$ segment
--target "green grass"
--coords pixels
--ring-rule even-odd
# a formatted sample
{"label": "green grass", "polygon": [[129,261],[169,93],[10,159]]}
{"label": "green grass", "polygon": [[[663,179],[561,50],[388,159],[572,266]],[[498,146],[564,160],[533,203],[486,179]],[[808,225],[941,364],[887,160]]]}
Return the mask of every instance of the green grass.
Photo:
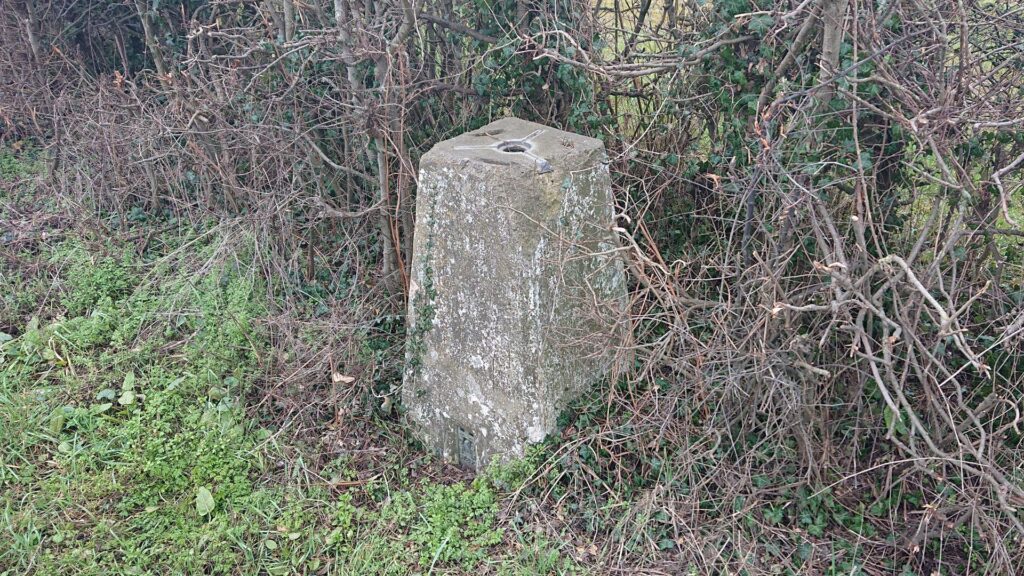
{"label": "green grass", "polygon": [[[73,235],[57,241],[28,244],[18,260],[33,266],[9,268],[0,279],[5,304],[0,339],[0,575],[151,574],[560,574],[581,572],[552,541],[510,534],[499,518],[501,493],[489,476],[453,485],[411,478],[401,458],[388,458],[372,478],[338,488],[325,478],[355,478],[344,457],[301,475],[295,462],[318,460],[312,447],[288,444],[273,423],[253,407],[256,389],[273,378],[267,368],[274,351],[263,321],[269,314],[266,288],[243,264],[245,257],[217,260],[219,235],[180,230],[152,238],[142,256],[133,242],[95,241]],[[401,438],[392,438],[387,450],[402,451]]]}

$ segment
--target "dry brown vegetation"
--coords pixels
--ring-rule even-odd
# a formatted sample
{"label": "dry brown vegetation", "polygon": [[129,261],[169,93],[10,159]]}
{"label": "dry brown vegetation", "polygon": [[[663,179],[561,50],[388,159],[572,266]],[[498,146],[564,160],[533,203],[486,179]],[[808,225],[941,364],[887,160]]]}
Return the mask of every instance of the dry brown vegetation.
{"label": "dry brown vegetation", "polygon": [[[579,553],[602,572],[794,573],[1019,573],[1024,565],[1024,353],[1024,270],[1021,177],[1024,159],[1024,11],[1015,2],[864,0],[665,2],[450,2],[399,0],[316,0],[109,2],[5,0],[0,15],[0,137],[9,145],[31,139],[45,147],[48,170],[40,186],[65,208],[123,228],[143,216],[156,226],[217,222],[256,240],[254,267],[263,273],[280,306],[270,324],[291,356],[278,359],[264,399],[303,432],[392,394],[401,374],[402,321],[418,157],[435,142],[508,113],[603,138],[608,148],[621,212],[618,227],[630,270],[632,343],[622,378],[570,412],[561,438],[507,504],[509,513],[544,517],[558,536],[610,545]],[[363,388],[305,400],[293,385],[339,370],[366,376]],[[369,335],[386,342],[368,359],[361,351]],[[311,314],[310,296],[329,304],[327,314]]]}

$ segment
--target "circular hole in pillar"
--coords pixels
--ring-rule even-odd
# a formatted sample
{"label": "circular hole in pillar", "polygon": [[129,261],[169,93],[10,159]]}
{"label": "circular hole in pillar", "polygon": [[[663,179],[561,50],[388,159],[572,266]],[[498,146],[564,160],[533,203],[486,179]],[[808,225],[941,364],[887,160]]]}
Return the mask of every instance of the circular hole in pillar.
{"label": "circular hole in pillar", "polygon": [[508,153],[520,153],[527,152],[531,147],[530,143],[522,141],[506,141],[499,144],[497,147],[500,151]]}

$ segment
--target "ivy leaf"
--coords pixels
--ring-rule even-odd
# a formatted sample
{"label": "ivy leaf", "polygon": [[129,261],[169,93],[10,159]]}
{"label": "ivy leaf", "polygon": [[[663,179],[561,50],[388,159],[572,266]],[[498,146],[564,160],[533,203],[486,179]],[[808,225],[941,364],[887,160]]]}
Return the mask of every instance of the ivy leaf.
{"label": "ivy leaf", "polygon": [[769,523],[773,524],[777,524],[781,522],[783,517],[783,509],[780,507],[769,506],[764,509],[764,514],[765,518]]}
{"label": "ivy leaf", "polygon": [[763,35],[775,25],[775,20],[771,16],[765,15],[760,15],[753,18],[748,22],[747,27],[752,33],[759,35]]}
{"label": "ivy leaf", "polygon": [[200,516],[206,516],[213,512],[215,508],[215,500],[210,490],[204,486],[197,489],[196,496],[196,510]]}

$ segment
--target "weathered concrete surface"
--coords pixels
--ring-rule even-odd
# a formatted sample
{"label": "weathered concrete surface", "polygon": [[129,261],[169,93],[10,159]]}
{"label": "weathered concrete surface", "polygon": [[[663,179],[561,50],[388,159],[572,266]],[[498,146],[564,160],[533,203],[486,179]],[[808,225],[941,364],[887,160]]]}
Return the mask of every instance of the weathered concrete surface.
{"label": "weathered concrete surface", "polygon": [[439,144],[421,158],[409,308],[409,341],[403,391],[403,405],[426,445],[446,458],[477,469],[493,459],[521,456],[527,443],[540,441],[555,428],[557,415],[564,405],[607,372],[616,342],[615,322],[625,300],[625,279],[613,226],[614,207],[604,146],[600,141],[509,117]]}

